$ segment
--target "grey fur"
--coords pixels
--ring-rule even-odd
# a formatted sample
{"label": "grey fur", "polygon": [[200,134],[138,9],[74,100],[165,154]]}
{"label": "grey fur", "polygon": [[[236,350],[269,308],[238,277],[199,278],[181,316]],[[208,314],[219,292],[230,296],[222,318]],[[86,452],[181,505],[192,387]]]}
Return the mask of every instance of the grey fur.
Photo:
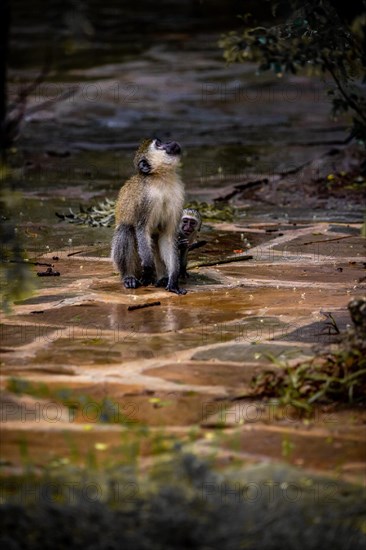
{"label": "grey fur", "polygon": [[139,261],[136,253],[137,247],[137,241],[134,228],[132,225],[120,224],[116,229],[113,238],[111,256],[123,279],[127,277],[137,277],[141,276],[140,262]]}

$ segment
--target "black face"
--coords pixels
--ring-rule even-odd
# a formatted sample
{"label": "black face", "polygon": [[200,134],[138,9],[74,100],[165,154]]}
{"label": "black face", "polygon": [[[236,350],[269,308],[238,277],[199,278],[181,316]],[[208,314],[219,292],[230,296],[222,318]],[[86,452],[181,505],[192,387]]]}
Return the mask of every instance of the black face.
{"label": "black face", "polygon": [[196,231],[198,223],[194,218],[184,217],[182,218],[181,227],[181,231],[187,236],[191,235],[194,231]]}
{"label": "black face", "polygon": [[151,166],[149,162],[144,158],[140,160],[138,164],[138,168],[140,173],[146,176],[146,175],[150,174],[151,170]]}
{"label": "black face", "polygon": [[173,141],[168,142],[164,143],[161,140],[157,139],[155,141],[155,147],[158,149],[163,150],[169,155],[175,156],[176,155],[180,155],[181,153],[181,148],[179,144],[177,142]]}

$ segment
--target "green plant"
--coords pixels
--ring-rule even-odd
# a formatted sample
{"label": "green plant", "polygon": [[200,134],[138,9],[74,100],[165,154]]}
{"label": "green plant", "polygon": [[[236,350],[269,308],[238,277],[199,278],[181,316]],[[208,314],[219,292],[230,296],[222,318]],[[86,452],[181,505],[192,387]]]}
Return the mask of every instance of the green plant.
{"label": "green plant", "polygon": [[[97,206],[84,207],[80,204],[78,213],[69,208],[69,213],[65,214],[61,214],[56,212],[56,216],[62,220],[79,225],[83,224],[95,227],[111,227],[114,223],[114,219],[115,201],[107,198],[104,202],[100,202]],[[233,207],[227,204],[209,204],[205,202],[191,201],[185,205],[185,208],[193,208],[199,211],[204,221],[232,221],[235,211]]]}
{"label": "green plant", "polygon": [[363,399],[366,394],[366,346],[356,333],[352,333],[344,336],[339,348],[335,351],[326,353],[295,366],[289,366],[285,363],[280,365],[276,362],[276,370],[268,370],[253,378],[252,382],[253,394],[258,395],[278,398],[280,405],[290,405],[309,413],[314,403],[318,402],[341,401],[352,402],[359,399]]}
{"label": "green plant", "polygon": [[80,203],[79,208],[79,212],[75,212],[69,207],[69,214],[61,214],[56,212],[56,216],[71,223],[89,225],[95,227],[109,227],[114,224],[115,208],[115,201],[107,198],[104,202],[100,202],[95,206],[90,206],[85,208]]}

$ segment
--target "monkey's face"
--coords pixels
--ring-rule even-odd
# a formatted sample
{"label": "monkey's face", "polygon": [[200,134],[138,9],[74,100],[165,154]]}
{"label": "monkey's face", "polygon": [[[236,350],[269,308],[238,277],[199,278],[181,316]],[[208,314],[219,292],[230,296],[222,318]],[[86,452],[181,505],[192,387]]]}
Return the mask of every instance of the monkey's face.
{"label": "monkey's face", "polygon": [[183,216],[181,222],[181,232],[185,234],[184,235],[188,237],[198,230],[198,222],[195,218],[187,217]]}
{"label": "monkey's face", "polygon": [[158,139],[155,139],[146,143],[145,141],[140,148],[136,156],[138,170],[141,174],[146,175],[152,174],[162,168],[166,170],[171,168],[174,169],[180,164],[181,147],[177,142],[173,141],[165,143]]}

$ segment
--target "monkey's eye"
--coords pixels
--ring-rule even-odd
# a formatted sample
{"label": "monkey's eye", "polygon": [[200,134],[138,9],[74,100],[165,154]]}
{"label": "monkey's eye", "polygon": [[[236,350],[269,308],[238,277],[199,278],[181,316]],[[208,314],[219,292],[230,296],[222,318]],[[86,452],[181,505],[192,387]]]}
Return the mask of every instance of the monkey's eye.
{"label": "monkey's eye", "polygon": [[141,174],[146,175],[150,174],[151,171],[151,167],[149,163],[146,159],[145,160],[144,158],[140,160],[138,164],[138,168]]}
{"label": "monkey's eye", "polygon": [[157,147],[161,147],[162,143],[163,142],[159,139],[155,139],[155,146]]}

